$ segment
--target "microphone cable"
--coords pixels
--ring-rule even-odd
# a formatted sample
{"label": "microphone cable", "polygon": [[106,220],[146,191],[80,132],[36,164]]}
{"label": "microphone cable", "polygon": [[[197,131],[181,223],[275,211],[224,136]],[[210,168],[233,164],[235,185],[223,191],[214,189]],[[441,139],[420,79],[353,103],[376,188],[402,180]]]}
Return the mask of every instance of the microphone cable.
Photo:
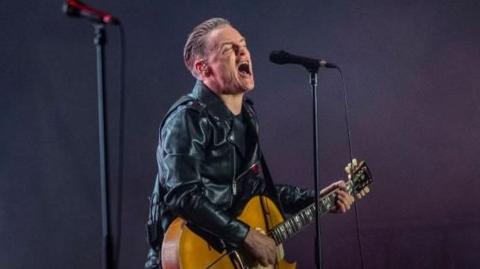
{"label": "microphone cable", "polygon": [[[345,80],[342,71],[340,67],[336,66],[335,69],[339,72],[343,86],[344,105],[345,125],[346,123],[347,140],[349,155],[351,165],[351,169],[353,172],[353,157],[352,150],[351,135],[350,116],[350,112],[348,104],[347,89]],[[357,206],[357,203],[354,203],[355,220],[356,226],[356,232],[359,251],[360,256],[361,268],[365,269],[365,266],[362,246],[361,241],[359,225],[359,218]]]}

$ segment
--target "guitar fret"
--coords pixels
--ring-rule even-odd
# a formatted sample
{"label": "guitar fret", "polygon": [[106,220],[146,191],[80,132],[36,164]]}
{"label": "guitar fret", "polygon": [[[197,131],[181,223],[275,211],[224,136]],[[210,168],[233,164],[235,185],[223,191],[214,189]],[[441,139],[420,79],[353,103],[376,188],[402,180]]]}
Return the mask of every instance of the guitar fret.
{"label": "guitar fret", "polygon": [[301,229],[302,225],[301,221],[300,216],[296,215],[294,217],[295,222],[295,226],[296,226],[298,230],[297,231]]}
{"label": "guitar fret", "polygon": [[281,230],[277,230],[278,238],[279,238],[279,242],[283,242],[284,240],[283,234],[282,234]]}
{"label": "guitar fret", "polygon": [[286,231],[287,238],[288,237],[290,237],[291,232],[291,228],[289,224],[289,221],[286,221],[284,224]]}
{"label": "guitar fret", "polygon": [[296,234],[298,232],[298,228],[294,218],[293,217],[290,221],[293,231],[293,234]]}
{"label": "guitar fret", "polygon": [[280,229],[282,240],[283,241],[287,239],[286,233],[284,225],[280,225]]}
{"label": "guitar fret", "polygon": [[319,210],[320,214],[327,211],[328,209],[327,205],[326,204],[326,200],[324,199],[320,201]]}
{"label": "guitar fret", "polygon": [[[303,220],[303,224],[305,225],[309,222],[308,217],[306,210],[302,210],[301,212],[301,216]],[[307,209],[308,211],[308,208]]]}
{"label": "guitar fret", "polygon": [[305,213],[306,213],[307,220],[310,222],[312,220],[313,212],[312,212],[315,207],[314,205],[312,206],[311,207],[307,209]]}
{"label": "guitar fret", "polygon": [[300,211],[298,215],[302,225],[304,225],[306,223],[305,214],[304,216],[304,211],[302,211],[304,210]]}
{"label": "guitar fret", "polygon": [[300,230],[301,226],[299,226],[299,225],[295,218],[293,218],[292,221],[292,225],[294,229],[294,234],[295,234]]}
{"label": "guitar fret", "polygon": [[290,237],[294,234],[294,230],[292,226],[292,223],[289,221],[285,222],[289,225],[287,225],[288,236]]}
{"label": "guitar fret", "polygon": [[294,218],[290,220],[290,222],[294,232],[295,234],[298,230],[298,228]]}
{"label": "guitar fret", "polygon": [[289,232],[288,221],[286,223],[285,221],[282,225],[284,228],[286,238],[290,237],[289,236]]}
{"label": "guitar fret", "polygon": [[279,236],[277,229],[275,229],[275,228],[271,230],[271,235],[276,243],[276,244],[280,244],[281,242],[281,238]]}
{"label": "guitar fret", "polygon": [[327,198],[322,201],[322,202],[324,206],[325,210],[326,211],[330,210],[333,206],[335,197],[335,195],[330,195],[326,197]]}

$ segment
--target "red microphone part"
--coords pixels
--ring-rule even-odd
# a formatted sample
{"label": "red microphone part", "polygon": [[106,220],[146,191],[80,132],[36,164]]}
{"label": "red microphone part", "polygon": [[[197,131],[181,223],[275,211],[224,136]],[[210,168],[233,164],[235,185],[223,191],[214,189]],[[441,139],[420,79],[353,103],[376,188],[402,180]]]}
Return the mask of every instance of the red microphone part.
{"label": "red microphone part", "polygon": [[67,0],[67,4],[71,7],[76,9],[80,12],[83,12],[88,13],[84,15],[93,14],[94,14],[101,18],[101,21],[106,24],[113,23],[113,24],[118,23],[117,19],[115,18],[110,14],[104,11],[93,8],[79,1],[75,0]]}

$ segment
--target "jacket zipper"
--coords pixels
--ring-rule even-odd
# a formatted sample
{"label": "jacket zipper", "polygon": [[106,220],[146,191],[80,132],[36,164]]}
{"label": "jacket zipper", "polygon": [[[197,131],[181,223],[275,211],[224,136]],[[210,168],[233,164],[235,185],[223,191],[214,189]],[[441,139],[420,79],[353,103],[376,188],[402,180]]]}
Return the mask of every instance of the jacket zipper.
{"label": "jacket zipper", "polygon": [[[232,145],[233,147],[233,169],[234,167],[233,175],[232,188],[232,192],[233,196],[236,196],[237,192],[237,184],[236,179],[237,181],[236,174],[236,150],[234,145]],[[233,199],[232,200],[233,202]]]}

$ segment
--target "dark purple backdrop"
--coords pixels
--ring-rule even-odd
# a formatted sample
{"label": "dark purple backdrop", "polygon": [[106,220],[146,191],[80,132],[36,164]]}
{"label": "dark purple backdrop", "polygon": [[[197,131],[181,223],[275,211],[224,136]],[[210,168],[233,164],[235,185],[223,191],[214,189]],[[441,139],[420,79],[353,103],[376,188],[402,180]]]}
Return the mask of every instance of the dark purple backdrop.
{"label": "dark purple backdrop", "polygon": [[[183,66],[181,53],[187,33],[200,21],[215,16],[227,17],[247,38],[253,57],[257,88],[252,94],[261,123],[261,138],[275,181],[311,187],[311,118],[307,74],[298,66],[274,66],[267,61],[270,50],[283,49],[302,54],[331,59],[343,68],[350,93],[354,155],[368,160],[375,177],[372,193],[358,204],[360,236],[367,268],[479,268],[478,252],[480,248],[479,158],[480,148],[479,68],[480,64],[480,4],[476,1],[327,1],[140,1],[88,1],[119,16],[125,25],[127,57],[124,180],[122,228],[121,268],[142,268],[146,249],[143,227],[147,213],[147,200],[156,170],[155,151],[159,121],[170,104],[193,85],[193,79]],[[95,60],[92,28],[87,22],[64,17],[60,11],[62,1],[3,1],[0,5],[2,26],[0,48],[1,107],[0,136],[0,268],[100,268],[101,231],[97,139]],[[341,176],[347,154],[340,79],[334,70],[321,70],[319,76],[321,178],[322,186]],[[360,268],[353,209],[348,214],[329,216],[321,220],[325,268]],[[111,26],[108,31],[107,63],[113,187],[118,186],[119,32]],[[313,231],[311,227],[287,244],[288,256],[298,261],[300,268],[313,268]]]}

